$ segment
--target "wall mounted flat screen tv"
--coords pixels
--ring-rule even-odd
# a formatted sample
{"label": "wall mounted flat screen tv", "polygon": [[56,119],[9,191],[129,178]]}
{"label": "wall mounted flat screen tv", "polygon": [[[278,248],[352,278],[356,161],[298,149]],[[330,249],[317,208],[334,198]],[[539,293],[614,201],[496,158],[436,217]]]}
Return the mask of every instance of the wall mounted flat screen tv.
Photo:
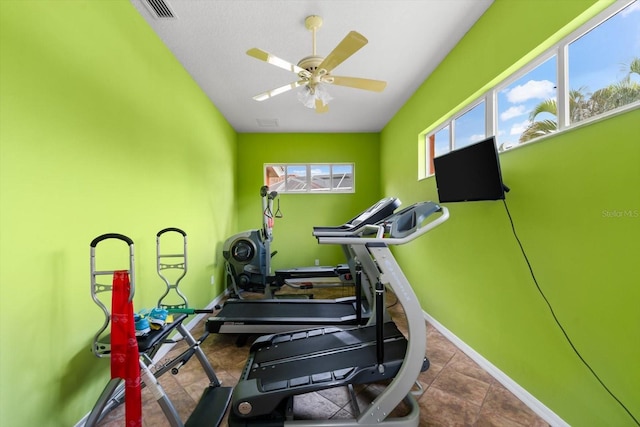
{"label": "wall mounted flat screen tv", "polygon": [[435,176],[439,199],[440,203],[451,202],[493,200],[504,199],[508,188],[503,184],[498,155],[494,137],[490,137],[484,140],[450,152],[434,159]]}

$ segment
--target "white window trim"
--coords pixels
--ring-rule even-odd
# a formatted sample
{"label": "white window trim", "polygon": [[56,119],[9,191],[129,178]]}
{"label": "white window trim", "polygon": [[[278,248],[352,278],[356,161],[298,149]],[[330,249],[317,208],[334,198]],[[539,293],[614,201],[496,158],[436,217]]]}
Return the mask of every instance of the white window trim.
{"label": "white window trim", "polygon": [[[355,163],[351,162],[314,162],[310,163],[304,162],[295,163],[297,162],[281,163],[272,162],[263,164],[263,173],[264,185],[269,185],[266,181],[266,171],[268,166],[281,166],[285,168],[285,181],[287,176],[286,171],[289,166],[304,166],[306,169],[306,180],[307,184],[304,190],[296,190],[292,191],[280,190],[277,192],[280,194],[348,194],[355,193],[356,176]],[[311,181],[311,166],[329,166],[330,174],[330,182],[333,183],[333,168],[336,166],[350,166],[352,171],[352,187],[347,189],[329,188],[320,190],[313,190],[310,185]]]}

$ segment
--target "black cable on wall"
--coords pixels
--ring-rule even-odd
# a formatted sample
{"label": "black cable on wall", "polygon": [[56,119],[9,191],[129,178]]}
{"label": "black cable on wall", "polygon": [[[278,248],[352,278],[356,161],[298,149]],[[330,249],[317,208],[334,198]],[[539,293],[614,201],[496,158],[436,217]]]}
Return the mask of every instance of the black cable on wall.
{"label": "black cable on wall", "polygon": [[633,420],[636,425],[640,426],[640,422],[609,388],[605,384],[580,353],[573,343],[569,336],[557,317],[551,304],[540,287],[535,275],[531,264],[525,251],[521,241],[517,234],[514,223],[505,199],[503,199],[503,203],[510,222],[513,234],[519,246],[525,261],[529,269],[532,278],[538,291],[548,307],[555,322],[558,326],[574,352],[580,360],[608,393],[626,412]]}

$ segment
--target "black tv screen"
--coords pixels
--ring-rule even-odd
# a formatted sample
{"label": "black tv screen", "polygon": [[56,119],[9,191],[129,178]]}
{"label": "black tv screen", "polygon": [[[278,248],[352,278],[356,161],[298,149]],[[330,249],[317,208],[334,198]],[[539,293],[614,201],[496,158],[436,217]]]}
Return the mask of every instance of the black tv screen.
{"label": "black tv screen", "polygon": [[435,178],[440,203],[451,202],[491,200],[505,199],[505,188],[502,180],[499,159],[494,137],[490,137],[484,140],[460,149],[455,150],[441,156],[434,158]]}

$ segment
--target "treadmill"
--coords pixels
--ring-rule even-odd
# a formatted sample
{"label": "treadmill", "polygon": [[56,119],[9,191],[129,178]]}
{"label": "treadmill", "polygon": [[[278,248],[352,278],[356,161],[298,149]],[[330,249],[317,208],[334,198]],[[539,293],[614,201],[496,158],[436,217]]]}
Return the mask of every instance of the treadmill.
{"label": "treadmill", "polygon": [[[367,224],[374,224],[390,216],[401,204],[399,199],[391,197],[382,199],[342,225],[338,226],[313,226],[313,232],[314,236],[334,234],[339,234],[343,235],[353,233],[357,228]],[[275,285],[279,288],[286,284],[288,280],[314,278],[339,277],[343,281],[350,276],[354,277],[351,266],[347,263],[334,266],[310,266],[276,270],[274,274],[274,279]],[[348,261],[352,256],[347,248],[342,246]]]}
{"label": "treadmill", "polygon": [[[342,245],[348,255],[349,268],[355,280],[355,296],[332,299],[258,299],[254,300],[238,299],[228,300],[217,314],[207,320],[207,331],[214,333],[243,334],[266,334],[322,326],[343,326],[361,325],[367,323],[371,316],[371,303],[373,292],[366,276],[362,274],[360,264],[349,245]],[[397,198],[390,197],[382,199],[344,225],[333,227],[314,227],[313,234],[318,238],[329,235],[356,236],[366,227],[390,217],[401,202]]]}
{"label": "treadmill", "polygon": [[[420,372],[428,369],[429,363],[425,356],[426,344],[426,327],[421,307],[412,288],[388,246],[405,244],[430,231],[448,219],[448,209],[431,202],[422,202],[405,209],[378,225],[375,237],[355,236],[348,237],[334,236],[318,237],[320,244],[346,244],[354,247],[359,256],[364,256],[363,271],[376,286],[376,324],[344,329],[325,327],[264,336],[257,339],[251,347],[248,359],[240,379],[233,392],[229,422],[230,426],[310,426],[330,425],[343,427],[350,426],[374,426],[413,427],[419,425],[419,411],[416,399],[412,390]],[[390,379],[385,389],[365,408],[356,408],[354,419],[318,420],[295,420],[293,412],[293,399],[298,395],[335,387],[351,387],[356,384],[366,384]],[[397,297],[405,312],[408,324],[408,341],[392,321],[383,321],[385,287],[390,287]],[[388,416],[401,401],[406,401],[410,410],[406,416],[392,418]],[[430,216],[436,213],[441,213],[435,220]]]}

